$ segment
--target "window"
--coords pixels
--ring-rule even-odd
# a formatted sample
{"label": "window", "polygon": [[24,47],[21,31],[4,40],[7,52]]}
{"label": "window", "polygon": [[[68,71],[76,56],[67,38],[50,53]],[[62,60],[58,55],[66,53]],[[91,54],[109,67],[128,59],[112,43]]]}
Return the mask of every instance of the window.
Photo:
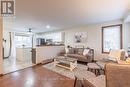
{"label": "window", "polygon": [[122,24],[117,25],[107,26],[102,27],[102,53],[109,53],[110,49],[111,50],[121,49],[122,47]]}
{"label": "window", "polygon": [[26,36],[18,35],[20,36],[16,35],[15,38],[16,47],[19,48],[29,48],[27,47],[31,48],[32,46],[32,37],[30,36]]}

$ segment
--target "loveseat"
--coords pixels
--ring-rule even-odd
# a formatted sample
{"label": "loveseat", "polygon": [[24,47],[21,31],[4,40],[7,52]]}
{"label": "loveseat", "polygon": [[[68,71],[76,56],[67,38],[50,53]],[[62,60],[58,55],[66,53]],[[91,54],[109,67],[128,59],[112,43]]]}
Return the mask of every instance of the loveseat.
{"label": "loveseat", "polygon": [[[70,48],[68,52],[67,51],[67,54],[65,50],[60,53],[59,56],[65,56],[77,59],[79,61],[84,62],[88,62],[86,63],[91,62],[94,60],[94,50],[90,48]],[[83,54],[84,50],[88,50],[88,53],[84,55]]]}

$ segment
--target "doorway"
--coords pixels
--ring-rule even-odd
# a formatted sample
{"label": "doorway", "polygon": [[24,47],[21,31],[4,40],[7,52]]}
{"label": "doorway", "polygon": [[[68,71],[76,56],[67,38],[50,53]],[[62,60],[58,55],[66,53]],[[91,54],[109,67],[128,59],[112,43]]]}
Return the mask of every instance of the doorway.
{"label": "doorway", "polygon": [[32,55],[31,51],[32,49],[32,38],[33,36],[31,34],[18,32],[13,32],[6,30],[4,31],[3,40],[3,48],[4,54],[3,52],[4,58],[3,56],[4,62],[4,74],[16,71],[17,70],[23,69],[28,67],[33,66],[31,54]]}

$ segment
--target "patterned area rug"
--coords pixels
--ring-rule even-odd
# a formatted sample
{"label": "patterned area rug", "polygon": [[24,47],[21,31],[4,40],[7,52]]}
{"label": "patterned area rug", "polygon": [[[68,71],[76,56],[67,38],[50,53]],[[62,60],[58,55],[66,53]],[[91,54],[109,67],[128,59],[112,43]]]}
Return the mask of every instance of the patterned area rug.
{"label": "patterned area rug", "polygon": [[87,71],[88,67],[87,66],[82,64],[78,64],[76,68],[72,71],[69,70],[61,67],[56,66],[55,67],[53,63],[50,63],[42,66],[52,71],[60,74],[68,77],[74,79],[75,77],[76,76],[81,79],[85,78],[86,79],[92,78],[96,77],[95,74],[89,71]]}

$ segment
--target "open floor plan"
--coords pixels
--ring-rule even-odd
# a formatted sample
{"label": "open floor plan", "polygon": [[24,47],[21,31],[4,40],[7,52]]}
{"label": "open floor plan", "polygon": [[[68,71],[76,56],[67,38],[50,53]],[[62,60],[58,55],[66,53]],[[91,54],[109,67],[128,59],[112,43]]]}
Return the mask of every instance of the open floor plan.
{"label": "open floor plan", "polygon": [[130,23],[130,0],[0,0],[0,87],[130,87]]}

